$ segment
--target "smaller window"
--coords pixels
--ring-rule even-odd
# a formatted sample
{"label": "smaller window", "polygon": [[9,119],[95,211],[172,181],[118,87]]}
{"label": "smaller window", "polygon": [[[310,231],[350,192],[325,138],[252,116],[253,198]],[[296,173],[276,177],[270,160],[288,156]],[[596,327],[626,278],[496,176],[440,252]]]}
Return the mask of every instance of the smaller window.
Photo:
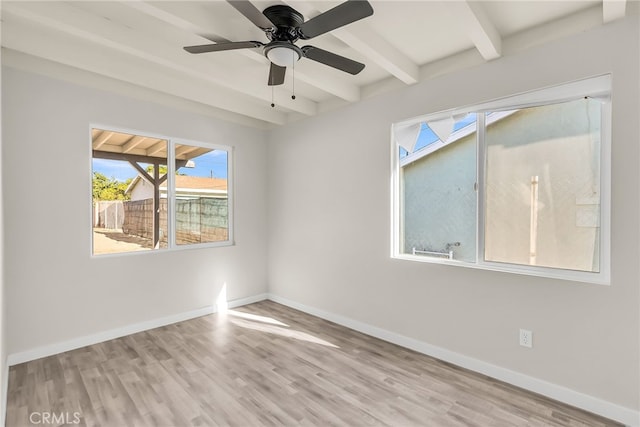
{"label": "smaller window", "polygon": [[231,151],[229,147],[187,142],[106,129],[94,128],[92,132],[92,253],[96,255],[181,248],[197,245],[214,245],[231,244],[230,188],[229,178]]}

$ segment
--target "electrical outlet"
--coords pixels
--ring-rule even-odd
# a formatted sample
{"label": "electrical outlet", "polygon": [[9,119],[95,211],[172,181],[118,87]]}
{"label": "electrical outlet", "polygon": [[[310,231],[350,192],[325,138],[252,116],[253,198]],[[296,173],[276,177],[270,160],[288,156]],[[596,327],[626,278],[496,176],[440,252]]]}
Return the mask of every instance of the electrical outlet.
{"label": "electrical outlet", "polygon": [[528,330],[523,329],[519,329],[519,344],[524,347],[531,348],[533,347],[533,332]]}

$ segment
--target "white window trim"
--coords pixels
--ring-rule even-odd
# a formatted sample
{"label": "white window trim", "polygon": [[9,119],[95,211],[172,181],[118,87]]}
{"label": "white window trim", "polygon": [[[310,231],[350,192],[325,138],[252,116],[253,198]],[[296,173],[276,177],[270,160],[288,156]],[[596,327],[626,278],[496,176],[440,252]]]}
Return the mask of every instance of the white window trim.
{"label": "white window trim", "polygon": [[[391,142],[391,255],[394,259],[465,267],[470,268],[589,283],[609,285],[611,276],[611,95],[611,75],[607,74],[515,95],[469,106],[422,115],[392,125],[390,138]],[[478,132],[477,145],[477,172],[476,181],[478,185],[476,225],[476,262],[421,256],[401,253],[402,241],[400,196],[401,198],[399,146],[394,135],[394,126],[407,126],[415,123],[441,119],[448,116],[470,113],[522,108],[572,100],[585,96],[602,98],[601,149],[600,163],[601,167],[600,218],[600,272],[579,271],[564,269],[492,262],[482,259],[485,238],[484,215],[485,164],[486,156],[482,132]],[[479,114],[478,129],[484,126],[484,114]]]}
{"label": "white window trim", "polygon": [[[168,175],[167,179],[168,219],[167,223],[168,243],[167,248],[162,250],[154,249],[143,251],[130,251],[117,253],[97,254],[93,252],[94,245],[92,232],[89,241],[89,253],[91,258],[107,258],[127,256],[138,256],[149,254],[207,248],[231,246],[235,246],[234,231],[234,167],[234,146],[218,144],[173,137],[161,134],[128,128],[119,127],[101,123],[89,123],[89,142],[88,146],[89,156],[89,167],[90,175],[88,181],[88,196],[91,201],[93,196],[92,190],[93,156],[91,146],[92,139],[91,134],[92,129],[104,129],[117,132],[163,139],[167,141],[167,161]],[[228,225],[228,240],[217,242],[197,243],[186,245],[177,245],[175,237],[175,144],[204,147],[216,150],[223,150],[227,152],[227,193]],[[89,202],[89,225],[93,224],[93,208]]]}

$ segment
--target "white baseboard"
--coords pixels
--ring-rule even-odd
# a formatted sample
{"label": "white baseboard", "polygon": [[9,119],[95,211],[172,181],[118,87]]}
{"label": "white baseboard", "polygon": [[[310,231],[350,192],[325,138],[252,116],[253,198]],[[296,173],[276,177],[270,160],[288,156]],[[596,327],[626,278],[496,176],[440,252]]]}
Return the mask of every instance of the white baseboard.
{"label": "white baseboard", "polygon": [[256,295],[240,299],[232,300],[227,303],[228,308],[234,308],[254,303],[266,300],[268,299],[268,294],[266,293]]}
{"label": "white baseboard", "polygon": [[[142,322],[89,335],[62,342],[44,346],[21,352],[10,354],[7,359],[7,366],[11,366],[87,346],[132,334],[190,319],[199,317],[217,312],[216,306],[211,305],[197,309],[160,318]],[[267,294],[264,293],[249,297],[230,301],[226,304],[228,308],[233,308],[267,299]]]}
{"label": "white baseboard", "polygon": [[312,307],[272,294],[268,294],[268,299],[273,301],[369,335],[436,358],[482,374],[570,405],[634,427],[640,426],[640,412],[554,384],[498,366],[436,346],[429,344],[336,314]]}

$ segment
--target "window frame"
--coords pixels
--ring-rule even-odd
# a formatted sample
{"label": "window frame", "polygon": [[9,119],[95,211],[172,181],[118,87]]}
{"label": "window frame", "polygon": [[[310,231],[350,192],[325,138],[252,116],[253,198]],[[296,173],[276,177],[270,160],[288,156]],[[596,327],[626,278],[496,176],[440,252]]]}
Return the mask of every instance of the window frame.
{"label": "window frame", "polygon": [[[469,268],[572,281],[605,285],[610,285],[611,243],[611,80],[611,75],[607,74],[529,91],[468,106],[430,113],[392,124],[390,132],[391,148],[391,258],[401,260],[457,266]],[[574,100],[585,96],[595,97],[601,100],[600,183],[600,233],[599,237],[600,249],[600,272],[593,272],[488,261],[484,260],[485,228],[485,212],[487,153],[484,137],[485,131],[485,112],[540,106]],[[476,258],[475,262],[408,254],[401,251],[404,232],[401,219],[402,214],[401,161],[399,154],[399,145],[395,137],[394,128],[469,113],[477,113],[476,148]]]}
{"label": "window frame", "polygon": [[[169,136],[161,134],[99,123],[89,123],[89,142],[88,146],[89,152],[89,200],[93,200],[92,185],[93,165],[92,140],[91,133],[93,129],[98,129],[162,139],[167,141],[167,233],[167,247],[163,249],[154,249],[139,251],[130,251],[114,253],[94,254],[93,232],[89,240],[90,258],[102,258],[160,253],[207,248],[235,246],[234,202],[235,198],[234,191],[234,146],[193,140],[185,138]],[[175,199],[176,195],[175,184],[175,145],[188,145],[226,151],[227,155],[227,203],[228,239],[223,241],[196,243],[180,245],[176,244],[175,227]],[[89,203],[90,228],[93,229],[93,214],[92,203]]]}

